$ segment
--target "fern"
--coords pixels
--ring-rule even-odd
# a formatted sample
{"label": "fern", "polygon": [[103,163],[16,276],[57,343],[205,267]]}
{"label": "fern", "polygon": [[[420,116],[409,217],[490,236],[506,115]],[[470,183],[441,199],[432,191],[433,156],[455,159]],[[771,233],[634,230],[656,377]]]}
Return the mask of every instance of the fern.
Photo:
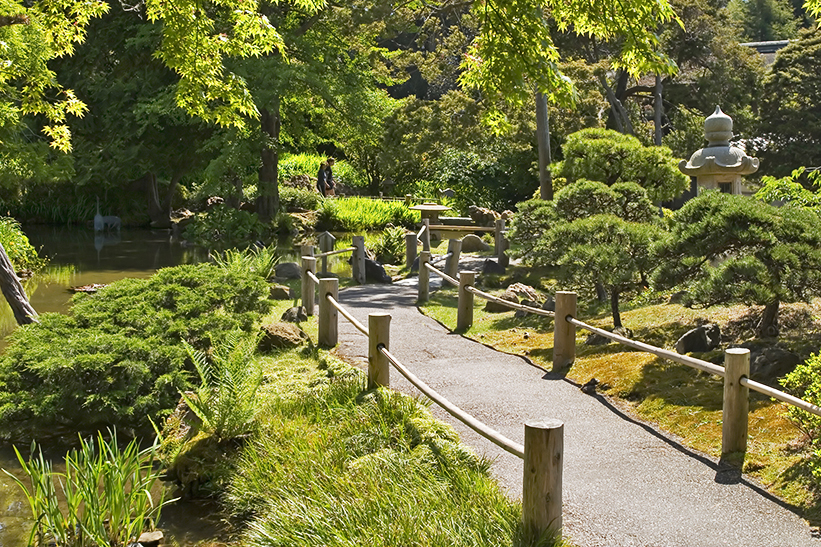
{"label": "fern", "polygon": [[181,392],[182,397],[201,422],[198,427],[201,431],[222,441],[240,437],[252,431],[257,414],[256,395],[263,378],[261,366],[254,360],[253,355],[258,342],[258,337],[236,330],[227,333],[212,349],[211,358],[184,341],[185,348],[200,378],[201,383],[194,396]]}

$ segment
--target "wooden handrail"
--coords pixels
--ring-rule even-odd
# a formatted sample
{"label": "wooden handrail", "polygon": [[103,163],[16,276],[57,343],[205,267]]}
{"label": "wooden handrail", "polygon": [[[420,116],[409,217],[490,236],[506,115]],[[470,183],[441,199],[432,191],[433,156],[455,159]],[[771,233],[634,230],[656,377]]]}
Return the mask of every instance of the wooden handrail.
{"label": "wooden handrail", "polygon": [[356,251],[356,247],[349,247],[345,248],[331,251],[315,255],[315,258],[320,258],[343,253],[348,252]]}
{"label": "wooden handrail", "polygon": [[425,264],[426,268],[430,271],[438,275],[451,284],[458,287],[459,283],[458,280],[451,277],[436,268],[429,262]]}
{"label": "wooden handrail", "polygon": [[705,361],[680,354],[644,343],[632,340],[605,330],[596,328],[577,320],[571,316],[567,316],[566,321],[576,326],[631,347],[645,351],[694,368],[719,376],[723,378],[725,375],[724,367]]}
{"label": "wooden handrail", "polygon": [[445,231],[451,231],[490,232],[494,232],[496,231],[495,227],[477,226],[469,226],[447,225],[430,225],[430,230]]}
{"label": "wooden handrail", "polygon": [[314,283],[318,285],[320,281],[318,277],[312,272],[310,271],[306,271],[306,273],[311,279]]}
{"label": "wooden handrail", "polygon": [[450,414],[481,435],[506,451],[520,458],[524,458],[524,446],[509,439],[478,420],[455,405],[439,394],[413,374],[383,346],[379,350],[406,379],[420,391]]}
{"label": "wooden handrail", "polygon": [[465,289],[473,294],[490,301],[492,301],[511,308],[524,311],[538,315],[550,317],[554,317],[555,313],[551,311],[532,307],[512,302],[489,294],[478,289],[473,286],[469,286]]}
{"label": "wooden handrail", "polygon": [[747,378],[742,378],[739,383],[753,390],[783,402],[794,406],[814,415],[821,416],[821,407],[817,406],[813,404],[788,394]]}
{"label": "wooden handrail", "polygon": [[340,303],[336,300],[329,294],[326,297],[329,303],[358,330],[363,334],[367,336],[369,335],[368,329],[363,324],[358,321],[346,310],[342,307]]}

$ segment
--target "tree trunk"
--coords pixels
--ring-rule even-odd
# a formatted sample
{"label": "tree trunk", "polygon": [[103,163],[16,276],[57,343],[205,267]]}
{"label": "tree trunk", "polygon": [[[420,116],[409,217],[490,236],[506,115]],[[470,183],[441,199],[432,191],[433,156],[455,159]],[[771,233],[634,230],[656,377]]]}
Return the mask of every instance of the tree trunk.
{"label": "tree trunk", "polygon": [[607,292],[604,286],[601,282],[595,282],[594,287],[596,293],[596,297],[598,302],[603,303],[607,301]]}
{"label": "tree trunk", "polygon": [[780,301],[777,299],[765,305],[761,319],[756,329],[757,336],[762,337],[777,337],[779,333],[778,317],[779,313]]}
{"label": "tree trunk", "polygon": [[265,140],[261,153],[261,159],[262,165],[259,171],[259,195],[257,199],[257,212],[261,221],[268,222],[274,218],[279,209],[278,172],[278,147],[280,128],[280,105],[278,97],[272,101],[270,110],[265,108],[261,109],[261,128]]}
{"label": "tree trunk", "polygon": [[178,185],[180,177],[176,176],[172,179],[167,194],[164,199],[160,199],[157,179],[155,174],[149,172],[144,175],[142,180],[146,187],[148,194],[148,212],[150,220],[150,224],[152,228],[171,228],[171,205],[176,186]]}
{"label": "tree trunk", "polygon": [[[617,131],[621,133],[633,135],[634,131],[627,111],[622,102],[609,84],[606,77],[600,74],[599,80],[605,92],[605,95],[611,108],[610,120],[614,123]],[[625,73],[620,72],[619,79],[619,85],[626,81],[624,78]]]}
{"label": "tree trunk", "polygon": [[618,328],[622,327],[619,308],[619,292],[615,288],[611,290],[611,310],[613,321],[614,328]]}
{"label": "tree trunk", "polygon": [[654,143],[657,147],[662,145],[662,129],[663,107],[662,93],[663,89],[661,76],[657,74],[655,77],[654,100]]}
{"label": "tree trunk", "polygon": [[24,289],[17,276],[13,266],[2,244],[0,244],[0,288],[13,312],[15,319],[19,325],[23,325],[38,322],[36,312],[30,304]]}
{"label": "tree trunk", "polygon": [[552,174],[550,168],[551,161],[552,163],[550,144],[549,113],[547,99],[544,94],[537,92],[535,95],[536,115],[537,135],[539,170],[540,190],[540,198],[543,200],[553,200],[553,193]]}

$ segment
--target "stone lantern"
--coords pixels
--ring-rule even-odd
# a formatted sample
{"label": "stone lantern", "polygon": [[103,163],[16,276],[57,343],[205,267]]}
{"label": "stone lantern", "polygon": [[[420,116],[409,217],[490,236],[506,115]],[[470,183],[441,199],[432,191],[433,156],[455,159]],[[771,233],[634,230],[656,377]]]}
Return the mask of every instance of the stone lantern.
{"label": "stone lantern", "polygon": [[742,149],[730,145],[730,140],[732,136],[733,121],[717,106],[715,112],[705,119],[704,125],[705,135],[708,146],[697,151],[692,155],[689,161],[682,160],[679,164],[680,171],[691,177],[696,177],[698,190],[719,190],[724,193],[752,195],[752,193],[741,181],[742,175],[748,175],[756,172],[759,167],[759,160],[746,155]]}

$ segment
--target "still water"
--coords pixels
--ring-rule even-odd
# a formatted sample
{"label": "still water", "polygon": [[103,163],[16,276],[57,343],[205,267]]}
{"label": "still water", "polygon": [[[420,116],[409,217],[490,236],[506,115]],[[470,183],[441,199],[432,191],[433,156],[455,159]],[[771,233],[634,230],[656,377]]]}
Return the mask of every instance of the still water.
{"label": "still water", "polygon": [[[76,229],[41,227],[25,227],[24,231],[40,254],[49,258],[49,265],[46,272],[25,283],[25,289],[35,310],[39,313],[54,312],[67,313],[72,295],[71,287],[97,283],[106,284],[128,277],[147,278],[160,268],[203,261],[208,257],[205,251],[172,242],[167,231],[122,230],[122,234],[96,235],[89,229]],[[164,509],[160,526],[173,541],[181,545],[191,545],[202,540],[220,538],[223,526],[215,516],[214,508],[204,504],[174,504]],[[0,547],[24,547],[32,523],[28,505],[18,486],[4,473],[0,473]],[[12,449],[7,443],[0,442],[0,466],[18,475],[21,471]],[[5,337],[17,327],[12,314],[4,299],[0,298],[0,336]]]}

